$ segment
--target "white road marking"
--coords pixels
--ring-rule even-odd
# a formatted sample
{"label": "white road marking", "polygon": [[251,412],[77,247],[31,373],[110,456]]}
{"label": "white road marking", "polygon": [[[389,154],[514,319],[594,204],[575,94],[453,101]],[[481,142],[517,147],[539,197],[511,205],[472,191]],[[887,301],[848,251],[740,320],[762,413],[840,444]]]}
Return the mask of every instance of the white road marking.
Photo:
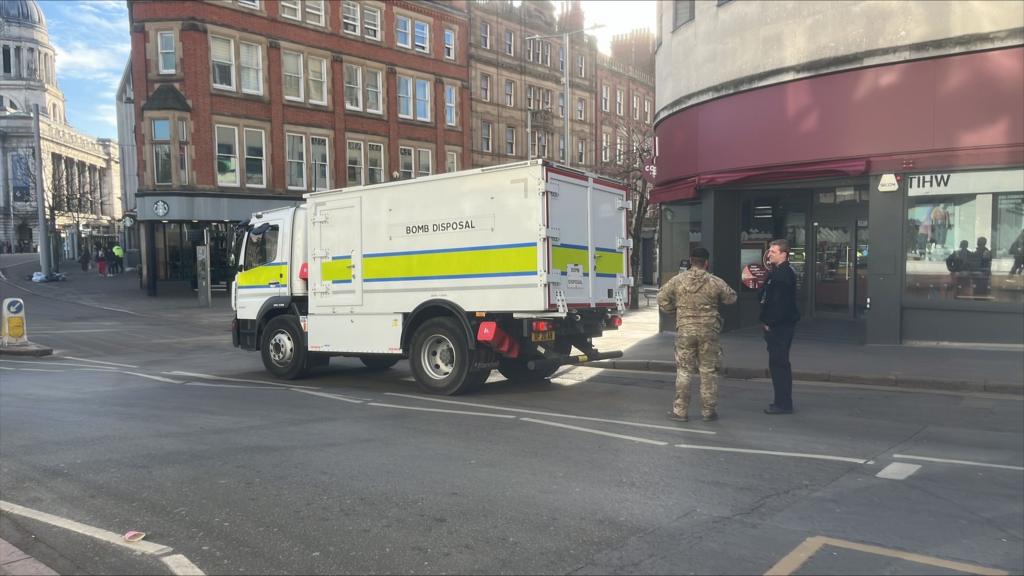
{"label": "white road marking", "polygon": [[561,428],[583,432],[604,436],[661,446],[667,446],[668,442],[659,441],[625,435],[618,434],[592,429],[580,427],[559,423],[523,417],[519,417],[521,421],[541,424]]}
{"label": "white road marking", "polygon": [[112,328],[108,329],[91,329],[69,330],[64,329],[54,330],[40,330],[36,329],[32,331],[35,334],[66,334],[83,333],[120,332],[124,330],[117,328]]}
{"label": "white road marking", "polygon": [[111,372],[130,375],[162,382],[176,384],[184,384],[184,381],[175,380],[159,376],[123,370],[116,370],[104,369],[93,367],[91,367],[87,370],[96,371]]}
{"label": "white road marking", "polygon": [[42,372],[59,373],[63,373],[67,370],[53,370],[49,369],[27,368],[5,368],[4,369],[10,370],[25,371]]}
{"label": "white road marking", "polygon": [[962,465],[1006,469],[1020,471],[1024,471],[1024,467],[1018,466],[994,464],[970,461],[938,458],[903,454],[894,454],[892,458],[917,460]]}
{"label": "white road marking", "polygon": [[904,480],[921,468],[921,465],[898,462],[893,462],[876,474],[876,477],[885,479],[898,480]]}
{"label": "white road marking", "polygon": [[144,541],[130,542],[125,541],[122,535],[84,524],[68,519],[0,500],[0,511],[36,520],[54,526],[81,534],[117,546],[129,549],[134,552],[158,557],[170,570],[176,576],[205,576],[203,572],[183,555],[179,554],[164,556],[173,551],[173,548],[153,542]]}
{"label": "white road marking", "polygon": [[396,405],[384,403],[371,402],[367,405],[373,406],[391,408],[430,412],[480,416],[507,419],[515,419],[516,417],[512,415],[499,414],[465,411],[440,409],[408,406],[400,405]]}
{"label": "white road marking", "polygon": [[184,556],[180,554],[161,557],[160,560],[177,576],[205,576],[204,572],[192,563]]}
{"label": "white road marking", "polygon": [[126,542],[120,534],[87,525],[68,519],[0,500],[0,511],[32,519],[81,534],[118,546],[137,552],[152,555],[161,555],[170,552],[172,548],[159,544],[145,541],[131,542]]}
{"label": "white road marking", "polygon": [[163,374],[194,377],[211,380],[218,380],[230,382],[234,382],[251,383],[278,386],[296,389],[317,390],[321,387],[302,386],[262,380],[235,378],[213,375],[180,371],[164,371]]}
{"label": "white road marking", "polygon": [[16,360],[0,359],[0,362],[9,363],[23,364],[44,365],[52,367],[77,367],[93,369],[101,369],[107,371],[113,370],[113,368],[103,368],[90,364],[80,364],[64,362],[44,361],[36,361]]}
{"label": "white road marking", "polygon": [[543,416],[565,418],[608,423],[630,426],[678,432],[712,435],[717,435],[715,431],[684,428],[652,424],[582,416],[525,409],[512,408],[483,404],[449,400],[409,394],[385,392],[385,395],[395,396],[427,401],[498,410],[513,412],[539,415]]}
{"label": "white road marking", "polygon": [[65,358],[78,361],[91,362],[101,364],[121,367],[128,368],[138,368],[139,366],[135,365],[131,365],[112,362],[95,360],[73,357],[69,356],[65,356]]}
{"label": "white road marking", "polygon": [[324,393],[301,389],[292,388],[292,391],[311,395],[357,404],[361,404],[365,402],[363,400],[353,399],[338,395]]}
{"label": "white road marking", "polygon": [[734,448],[711,446],[680,444],[675,447],[702,450],[768,455],[836,461],[847,462],[861,464],[866,464],[868,461],[864,459],[818,454],[771,451],[751,449]]}
{"label": "white road marking", "polygon": [[188,386],[211,387],[224,388],[247,389],[252,389],[275,390],[282,391],[287,389],[276,386],[250,386],[234,384],[219,384],[195,382],[187,382],[183,385]]}

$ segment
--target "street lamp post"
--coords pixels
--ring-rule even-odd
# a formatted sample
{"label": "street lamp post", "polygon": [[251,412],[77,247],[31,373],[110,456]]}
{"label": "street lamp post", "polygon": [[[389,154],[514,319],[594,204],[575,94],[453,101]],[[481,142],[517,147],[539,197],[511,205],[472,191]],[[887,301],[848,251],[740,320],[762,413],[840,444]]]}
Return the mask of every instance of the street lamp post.
{"label": "street lamp post", "polygon": [[[561,35],[563,39],[563,46],[565,53],[565,60],[563,68],[564,100],[563,110],[564,128],[564,151],[565,155],[564,160],[566,166],[571,166],[570,117],[571,88],[570,79],[570,71],[571,65],[569,41],[571,35],[582,32],[586,32],[603,27],[603,23],[589,27],[570,31],[566,30]],[[557,33],[552,35],[534,35],[526,38],[526,40],[534,40],[554,38],[559,36]]]}

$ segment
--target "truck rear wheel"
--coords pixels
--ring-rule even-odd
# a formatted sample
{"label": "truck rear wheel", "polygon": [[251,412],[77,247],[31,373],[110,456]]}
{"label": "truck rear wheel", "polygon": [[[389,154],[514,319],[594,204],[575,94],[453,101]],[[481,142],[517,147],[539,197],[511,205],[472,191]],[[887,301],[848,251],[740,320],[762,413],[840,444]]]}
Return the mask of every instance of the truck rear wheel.
{"label": "truck rear wheel", "polygon": [[307,354],[304,335],[296,317],[288,315],[283,315],[272,318],[263,330],[261,341],[261,355],[266,370],[276,377],[288,380],[299,378],[305,373],[307,366]]}
{"label": "truck rear wheel", "polygon": [[434,394],[453,395],[468,392],[484,383],[490,370],[471,370],[474,358],[472,352],[469,348],[462,328],[455,319],[443,317],[429,319],[419,327],[413,337],[410,353],[410,364],[419,387],[426,392]]}
{"label": "truck rear wheel", "polygon": [[385,370],[390,368],[396,364],[401,359],[396,356],[370,355],[366,355],[364,356],[359,356],[360,361],[368,368],[372,370]]}

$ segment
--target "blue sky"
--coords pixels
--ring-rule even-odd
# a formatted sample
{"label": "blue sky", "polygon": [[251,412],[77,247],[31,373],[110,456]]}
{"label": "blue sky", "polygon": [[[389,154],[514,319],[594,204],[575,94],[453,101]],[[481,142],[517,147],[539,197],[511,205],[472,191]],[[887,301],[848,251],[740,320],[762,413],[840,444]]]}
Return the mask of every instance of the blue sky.
{"label": "blue sky", "polygon": [[[57,51],[58,82],[66,97],[68,121],[81,131],[95,137],[116,138],[115,94],[130,53],[130,36],[126,3],[122,0],[37,0],[46,17],[50,41]],[[649,0],[641,2],[600,1],[583,1],[588,26],[603,24],[602,28],[592,32],[598,39],[601,50],[607,51],[611,36],[642,27],[654,28],[655,2]]]}
{"label": "blue sky", "polygon": [[53,0],[37,0],[46,17],[50,42],[57,52],[56,60],[58,81],[67,101],[66,112],[69,122],[79,130],[91,136],[116,139],[115,94],[130,53],[130,37],[127,8],[124,0],[91,0],[81,1]]}

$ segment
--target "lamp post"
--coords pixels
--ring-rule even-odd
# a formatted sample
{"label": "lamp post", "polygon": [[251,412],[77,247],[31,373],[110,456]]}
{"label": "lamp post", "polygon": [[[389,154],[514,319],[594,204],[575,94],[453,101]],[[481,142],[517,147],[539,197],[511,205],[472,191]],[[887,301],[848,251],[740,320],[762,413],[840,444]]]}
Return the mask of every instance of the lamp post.
{"label": "lamp post", "polygon": [[563,46],[565,53],[565,61],[563,69],[564,99],[564,143],[565,157],[564,159],[566,166],[571,166],[570,117],[571,88],[570,79],[571,58],[570,57],[570,36],[574,34],[593,30],[604,27],[603,23],[596,25],[571,31],[567,30],[560,34],[544,35],[535,35],[527,37],[526,40],[534,40],[554,38],[561,36],[563,40]]}

